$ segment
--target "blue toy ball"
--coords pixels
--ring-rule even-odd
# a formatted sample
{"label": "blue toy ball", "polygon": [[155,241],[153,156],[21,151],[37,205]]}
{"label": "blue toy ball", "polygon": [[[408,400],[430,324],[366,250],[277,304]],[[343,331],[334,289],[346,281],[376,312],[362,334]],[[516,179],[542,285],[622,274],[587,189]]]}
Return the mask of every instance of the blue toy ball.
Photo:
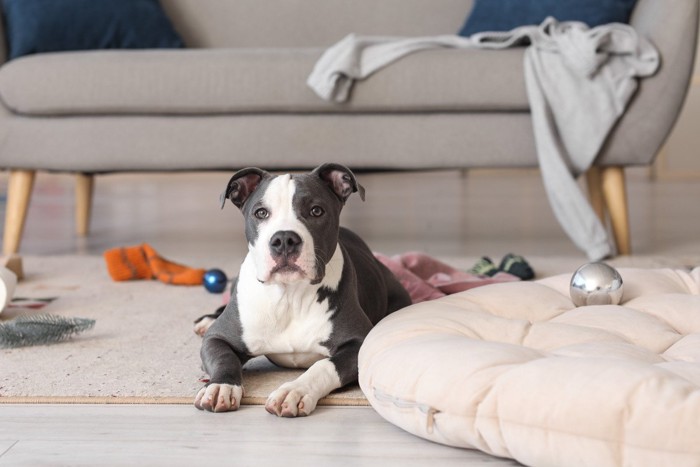
{"label": "blue toy ball", "polygon": [[204,275],[203,282],[205,289],[212,293],[221,293],[225,290],[228,280],[226,274],[221,270],[216,268],[207,270]]}

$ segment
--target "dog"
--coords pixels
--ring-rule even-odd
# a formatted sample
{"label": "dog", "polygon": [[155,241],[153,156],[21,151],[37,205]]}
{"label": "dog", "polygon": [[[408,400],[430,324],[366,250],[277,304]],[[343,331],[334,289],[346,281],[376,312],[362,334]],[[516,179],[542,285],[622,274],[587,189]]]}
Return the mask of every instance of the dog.
{"label": "dog", "polygon": [[376,259],[367,245],[358,235],[339,225],[340,213],[347,199],[357,191],[364,202],[364,189],[350,170],[341,164],[327,163],[306,174],[274,176],[258,168],[246,168],[233,174],[221,198],[221,208],[229,200],[240,209],[245,219],[245,232],[249,250],[233,283],[230,301],[219,313],[202,317],[196,325],[196,331],[204,333],[201,350],[202,366],[211,379],[196,395],[194,404],[198,409],[214,412],[236,411],[243,395],[242,367],[250,358],[263,355],[279,366],[307,369],[300,377],[282,385],[268,396],[265,407],[269,413],[284,417],[306,416],[312,413],[320,399],[336,389],[357,381],[359,348],[372,327],[387,315],[411,304],[410,296],[392,273]]}

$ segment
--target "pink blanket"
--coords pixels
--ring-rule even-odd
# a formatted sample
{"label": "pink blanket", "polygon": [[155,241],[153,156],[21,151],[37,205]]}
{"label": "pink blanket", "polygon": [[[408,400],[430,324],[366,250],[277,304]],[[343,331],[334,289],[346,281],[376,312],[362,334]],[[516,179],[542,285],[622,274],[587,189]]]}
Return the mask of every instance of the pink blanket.
{"label": "pink blanket", "polygon": [[467,290],[476,287],[494,283],[520,281],[518,277],[505,272],[499,272],[492,277],[478,275],[458,270],[425,254],[415,252],[411,252],[391,257],[375,252],[375,257],[387,267],[396,276],[407,291],[414,303],[436,299],[451,294]]}

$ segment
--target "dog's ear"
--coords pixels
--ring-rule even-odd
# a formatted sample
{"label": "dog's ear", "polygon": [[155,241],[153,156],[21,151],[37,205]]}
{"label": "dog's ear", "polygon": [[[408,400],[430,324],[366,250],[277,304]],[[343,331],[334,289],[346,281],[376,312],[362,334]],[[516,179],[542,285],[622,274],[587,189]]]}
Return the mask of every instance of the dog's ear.
{"label": "dog's ear", "polygon": [[261,181],[271,176],[269,173],[258,168],[245,168],[235,173],[228,182],[226,189],[220,196],[221,208],[223,209],[226,199],[230,199],[240,210],[249,197],[256,189]]}
{"label": "dog's ear", "polygon": [[363,186],[359,184],[351,170],[341,164],[331,163],[326,163],[314,169],[312,173],[317,174],[332,190],[341,201],[344,204],[352,193],[358,191],[363,202],[365,199],[365,190]]}

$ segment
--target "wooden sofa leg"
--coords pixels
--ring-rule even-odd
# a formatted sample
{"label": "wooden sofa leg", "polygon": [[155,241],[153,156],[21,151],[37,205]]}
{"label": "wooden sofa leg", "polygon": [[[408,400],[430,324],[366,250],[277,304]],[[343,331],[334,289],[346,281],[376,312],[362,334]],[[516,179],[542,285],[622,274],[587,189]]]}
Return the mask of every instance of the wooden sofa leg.
{"label": "wooden sofa leg", "polygon": [[627,255],[631,254],[631,247],[629,223],[625,176],[623,167],[617,166],[605,167],[601,169],[601,180],[602,190],[606,206],[609,213],[615,242],[617,249],[618,255]]}
{"label": "wooden sofa leg", "polygon": [[587,186],[590,202],[593,209],[603,225],[606,225],[605,203],[602,188],[601,168],[593,166],[587,171],[586,176]]}
{"label": "wooden sofa leg", "polygon": [[88,235],[91,216],[93,191],[94,187],[94,175],[81,173],[76,175],[75,197],[76,211],[76,229],[77,235],[83,237]]}
{"label": "wooden sofa leg", "polygon": [[7,193],[6,216],[3,243],[3,255],[8,256],[12,255],[18,252],[20,245],[36,172],[32,170],[11,170]]}

